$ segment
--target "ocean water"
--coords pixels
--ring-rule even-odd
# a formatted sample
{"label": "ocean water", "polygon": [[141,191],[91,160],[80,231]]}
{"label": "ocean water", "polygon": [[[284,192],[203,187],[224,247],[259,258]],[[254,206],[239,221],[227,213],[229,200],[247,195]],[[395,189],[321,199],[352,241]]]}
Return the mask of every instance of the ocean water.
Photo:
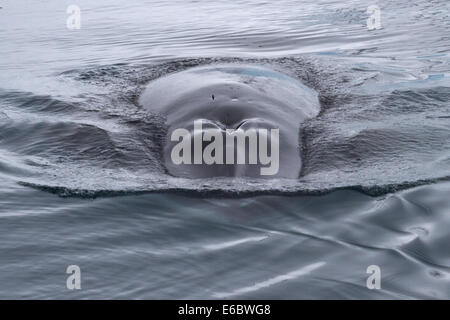
{"label": "ocean water", "polygon": [[[270,299],[450,299],[450,4],[449,0],[275,1],[244,0],[240,1],[72,0],[3,0],[0,4],[0,284],[0,298],[77,299]],[[266,66],[298,79],[319,93],[321,113],[301,125],[303,169],[298,179],[269,179],[233,178],[185,179],[169,175],[160,158],[166,123],[162,117],[145,111],[137,102],[145,84],[162,76],[193,67],[227,62]],[[81,290],[69,290],[66,285],[68,265],[78,265],[81,271]],[[80,29],[67,28],[68,5],[77,5],[81,11]],[[374,265],[380,268],[381,289],[367,289],[368,267]],[[367,7],[377,5],[380,11],[380,28],[369,31]]]}

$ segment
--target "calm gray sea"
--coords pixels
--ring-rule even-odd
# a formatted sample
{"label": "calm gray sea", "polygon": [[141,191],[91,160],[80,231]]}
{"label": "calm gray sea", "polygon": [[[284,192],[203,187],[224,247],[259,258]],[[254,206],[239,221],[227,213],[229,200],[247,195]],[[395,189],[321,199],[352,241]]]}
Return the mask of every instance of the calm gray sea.
{"label": "calm gray sea", "polygon": [[[450,0],[275,1],[251,0],[230,1],[210,0],[96,0],[2,0],[0,14],[0,298],[77,299],[95,298],[254,299],[450,299]],[[298,179],[255,179],[245,178],[183,179],[168,175],[159,156],[165,121],[144,111],[136,102],[146,83],[164,75],[191,67],[226,62],[268,66],[297,78],[320,94],[321,109],[319,116],[302,124],[304,170]],[[81,271],[81,290],[69,290],[66,285],[68,265],[78,265]],[[367,289],[368,266],[380,267],[381,289]],[[69,5],[80,8],[80,29],[70,29],[67,25]],[[379,7],[380,28],[369,30],[367,8],[372,5]]]}

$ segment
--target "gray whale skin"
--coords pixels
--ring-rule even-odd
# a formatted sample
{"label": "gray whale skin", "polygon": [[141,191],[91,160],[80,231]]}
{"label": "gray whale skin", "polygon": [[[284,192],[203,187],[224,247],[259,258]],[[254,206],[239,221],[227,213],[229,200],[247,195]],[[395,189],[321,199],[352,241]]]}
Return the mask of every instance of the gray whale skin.
{"label": "gray whale skin", "polygon": [[[236,64],[222,64],[196,67],[167,75],[150,82],[144,90],[139,99],[139,104],[148,111],[165,117],[168,130],[163,149],[164,164],[170,174],[177,177],[192,178],[205,178],[219,176],[238,177],[242,176],[268,178],[298,178],[302,167],[299,130],[302,122],[317,115],[321,109],[317,93],[294,78],[264,66]],[[175,129],[184,128],[193,133],[194,121],[203,119],[203,132],[212,128],[222,130],[240,128],[246,130],[253,128],[279,129],[279,170],[275,175],[260,176],[260,164],[204,164],[174,164],[171,157],[171,150],[179,141],[171,141],[171,134]]]}

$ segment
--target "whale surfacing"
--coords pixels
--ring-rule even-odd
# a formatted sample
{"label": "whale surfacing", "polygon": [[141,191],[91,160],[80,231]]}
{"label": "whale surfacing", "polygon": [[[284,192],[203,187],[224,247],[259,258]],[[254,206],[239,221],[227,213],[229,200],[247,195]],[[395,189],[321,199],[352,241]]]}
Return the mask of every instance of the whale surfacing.
{"label": "whale surfacing", "polygon": [[165,117],[168,130],[163,149],[164,165],[172,176],[189,178],[203,178],[219,176],[234,176],[298,178],[301,168],[300,142],[299,131],[301,123],[319,113],[320,107],[317,93],[294,78],[262,66],[235,64],[223,64],[197,67],[167,75],[150,82],[146,87],[139,99],[140,105],[147,110]]}

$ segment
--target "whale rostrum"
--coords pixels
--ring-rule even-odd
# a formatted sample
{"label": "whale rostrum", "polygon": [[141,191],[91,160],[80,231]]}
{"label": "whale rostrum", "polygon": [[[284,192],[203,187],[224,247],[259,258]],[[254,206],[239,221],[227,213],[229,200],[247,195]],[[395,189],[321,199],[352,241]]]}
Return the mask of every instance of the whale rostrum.
{"label": "whale rostrum", "polygon": [[190,178],[202,178],[220,176],[234,176],[298,178],[301,168],[301,163],[299,128],[304,121],[317,115],[321,109],[317,93],[294,78],[264,66],[233,64],[222,64],[197,67],[167,75],[150,82],[141,95],[139,101],[140,105],[150,112],[159,114],[165,117],[168,130],[163,149],[164,163],[169,173],[175,176]]}

